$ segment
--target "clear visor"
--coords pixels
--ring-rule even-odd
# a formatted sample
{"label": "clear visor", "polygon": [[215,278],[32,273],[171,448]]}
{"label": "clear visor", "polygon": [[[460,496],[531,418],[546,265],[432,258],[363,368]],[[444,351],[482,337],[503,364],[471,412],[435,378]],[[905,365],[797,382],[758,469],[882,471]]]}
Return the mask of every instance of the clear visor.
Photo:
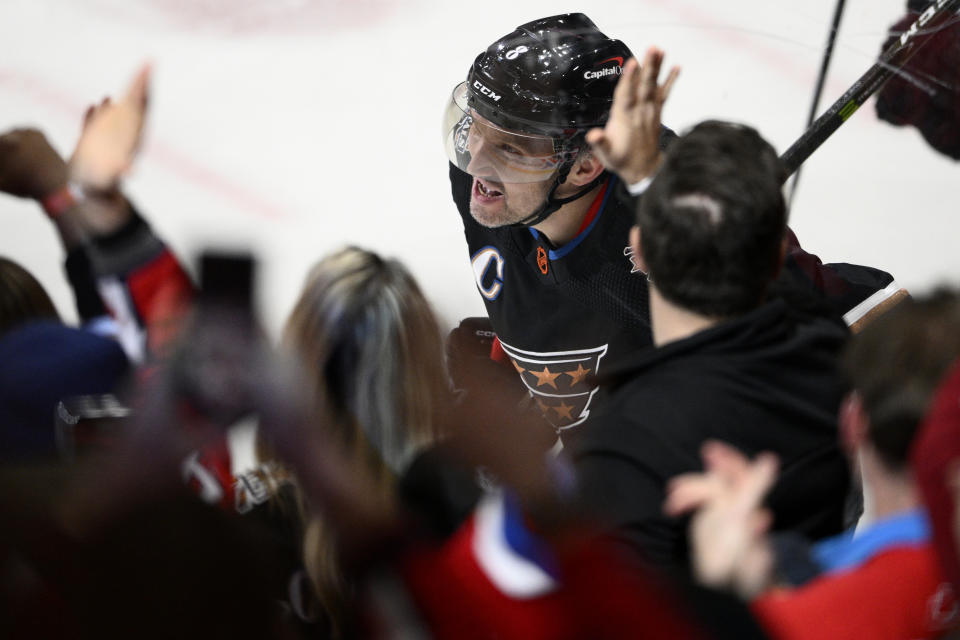
{"label": "clear visor", "polygon": [[449,160],[460,169],[473,176],[500,183],[523,183],[540,182],[551,178],[563,160],[563,153],[556,151],[553,138],[505,130],[478,115],[468,104],[469,90],[465,81],[454,88],[444,114],[443,125],[444,146]]}

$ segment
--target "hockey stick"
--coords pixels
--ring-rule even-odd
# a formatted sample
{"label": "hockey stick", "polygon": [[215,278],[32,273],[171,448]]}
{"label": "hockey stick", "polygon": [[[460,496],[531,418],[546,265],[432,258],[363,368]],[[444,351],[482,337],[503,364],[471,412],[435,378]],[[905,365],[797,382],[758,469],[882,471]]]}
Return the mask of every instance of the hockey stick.
{"label": "hockey stick", "polygon": [[861,106],[895,73],[900,70],[919,48],[924,45],[937,30],[960,6],[960,0],[934,0],[931,4],[907,30],[881,54],[880,58],[822,115],[780,156],[788,178],[808,158]]}
{"label": "hockey stick", "polygon": [[[810,110],[806,124],[807,129],[813,124],[818,111],[826,78],[845,6],[845,0],[838,0],[836,5],[832,24],[825,48]],[[802,167],[798,167],[794,174],[787,200],[788,210],[791,206],[795,195],[800,177]]]}

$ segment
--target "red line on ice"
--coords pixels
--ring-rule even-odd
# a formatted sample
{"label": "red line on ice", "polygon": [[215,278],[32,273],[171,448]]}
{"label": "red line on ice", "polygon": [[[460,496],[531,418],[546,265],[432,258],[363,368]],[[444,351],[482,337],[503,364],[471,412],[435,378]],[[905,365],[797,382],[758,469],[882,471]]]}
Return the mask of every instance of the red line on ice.
{"label": "red line on ice", "polygon": [[[192,159],[189,155],[164,142],[157,140],[148,144],[144,150],[148,160],[153,162],[167,171],[192,184],[216,195],[237,207],[267,218],[275,219],[287,216],[285,210],[221,174]],[[0,87],[25,96],[35,103],[56,112],[62,116],[75,118],[79,129],[81,118],[86,107],[95,101],[84,102],[76,97],[55,87],[50,86],[31,76],[0,68]]]}

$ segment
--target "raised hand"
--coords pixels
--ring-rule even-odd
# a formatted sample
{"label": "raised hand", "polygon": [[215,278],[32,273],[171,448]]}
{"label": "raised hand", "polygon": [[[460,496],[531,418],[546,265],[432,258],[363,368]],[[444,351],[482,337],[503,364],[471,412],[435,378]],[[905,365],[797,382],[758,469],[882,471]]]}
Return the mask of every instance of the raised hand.
{"label": "raised hand", "polygon": [[140,144],[147,110],[150,66],[145,64],[136,75],[125,95],[116,101],[107,100],[87,111],[81,136],[69,164],[70,179],[86,190],[103,192],[114,190],[121,179],[131,167]]}
{"label": "raised hand", "polygon": [[762,500],[774,483],[777,473],[777,460],[773,454],[760,454],[752,462],[734,447],[712,440],[704,445],[701,454],[705,464],[706,472],[683,474],[670,481],[664,509],[667,514],[675,516],[694,511],[690,527],[690,539],[694,569],[699,581],[709,586],[731,588],[745,598],[753,597],[769,586],[772,576],[772,554],[765,534],[772,520],[770,513],[762,507]]}
{"label": "raised hand", "polygon": [[67,179],[67,165],[56,150],[54,150],[41,131],[34,129],[16,129],[0,135],[0,191],[19,197],[35,199],[39,201],[66,185]]}
{"label": "raised hand", "polygon": [[659,146],[662,108],[679,73],[679,67],[673,67],[661,85],[659,79],[664,52],[654,47],[648,50],[641,66],[632,58],[624,64],[622,75],[615,89],[610,116],[604,128],[595,128],[588,132],[586,140],[592,147],[594,152],[607,168],[617,174],[628,184],[634,184],[654,174],[663,159]]}

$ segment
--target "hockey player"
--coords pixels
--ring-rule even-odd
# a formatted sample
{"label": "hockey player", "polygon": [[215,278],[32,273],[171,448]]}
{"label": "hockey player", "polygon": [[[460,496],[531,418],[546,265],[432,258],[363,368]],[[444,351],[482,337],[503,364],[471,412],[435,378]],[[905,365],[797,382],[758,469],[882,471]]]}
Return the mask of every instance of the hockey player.
{"label": "hockey player", "polygon": [[[656,84],[663,53],[651,49],[639,70],[623,42],[605,36],[584,14],[568,14],[531,21],[495,42],[475,59],[464,82],[455,87],[446,112],[444,130],[453,198],[461,215],[475,279],[497,338],[492,354],[510,362],[557,432],[584,423],[590,414],[597,389],[589,377],[624,355],[651,344],[646,282],[627,243],[636,199],[660,162],[660,154],[637,156],[634,139],[658,140],[663,149],[675,135],[660,124],[660,111],[677,73],[673,70],[662,85]],[[850,265],[826,265],[802,250],[788,230],[788,250],[781,283],[799,284],[852,324],[879,305],[905,294],[887,273]],[[588,144],[588,132],[607,123],[618,82],[623,77],[618,128],[591,134]]]}

